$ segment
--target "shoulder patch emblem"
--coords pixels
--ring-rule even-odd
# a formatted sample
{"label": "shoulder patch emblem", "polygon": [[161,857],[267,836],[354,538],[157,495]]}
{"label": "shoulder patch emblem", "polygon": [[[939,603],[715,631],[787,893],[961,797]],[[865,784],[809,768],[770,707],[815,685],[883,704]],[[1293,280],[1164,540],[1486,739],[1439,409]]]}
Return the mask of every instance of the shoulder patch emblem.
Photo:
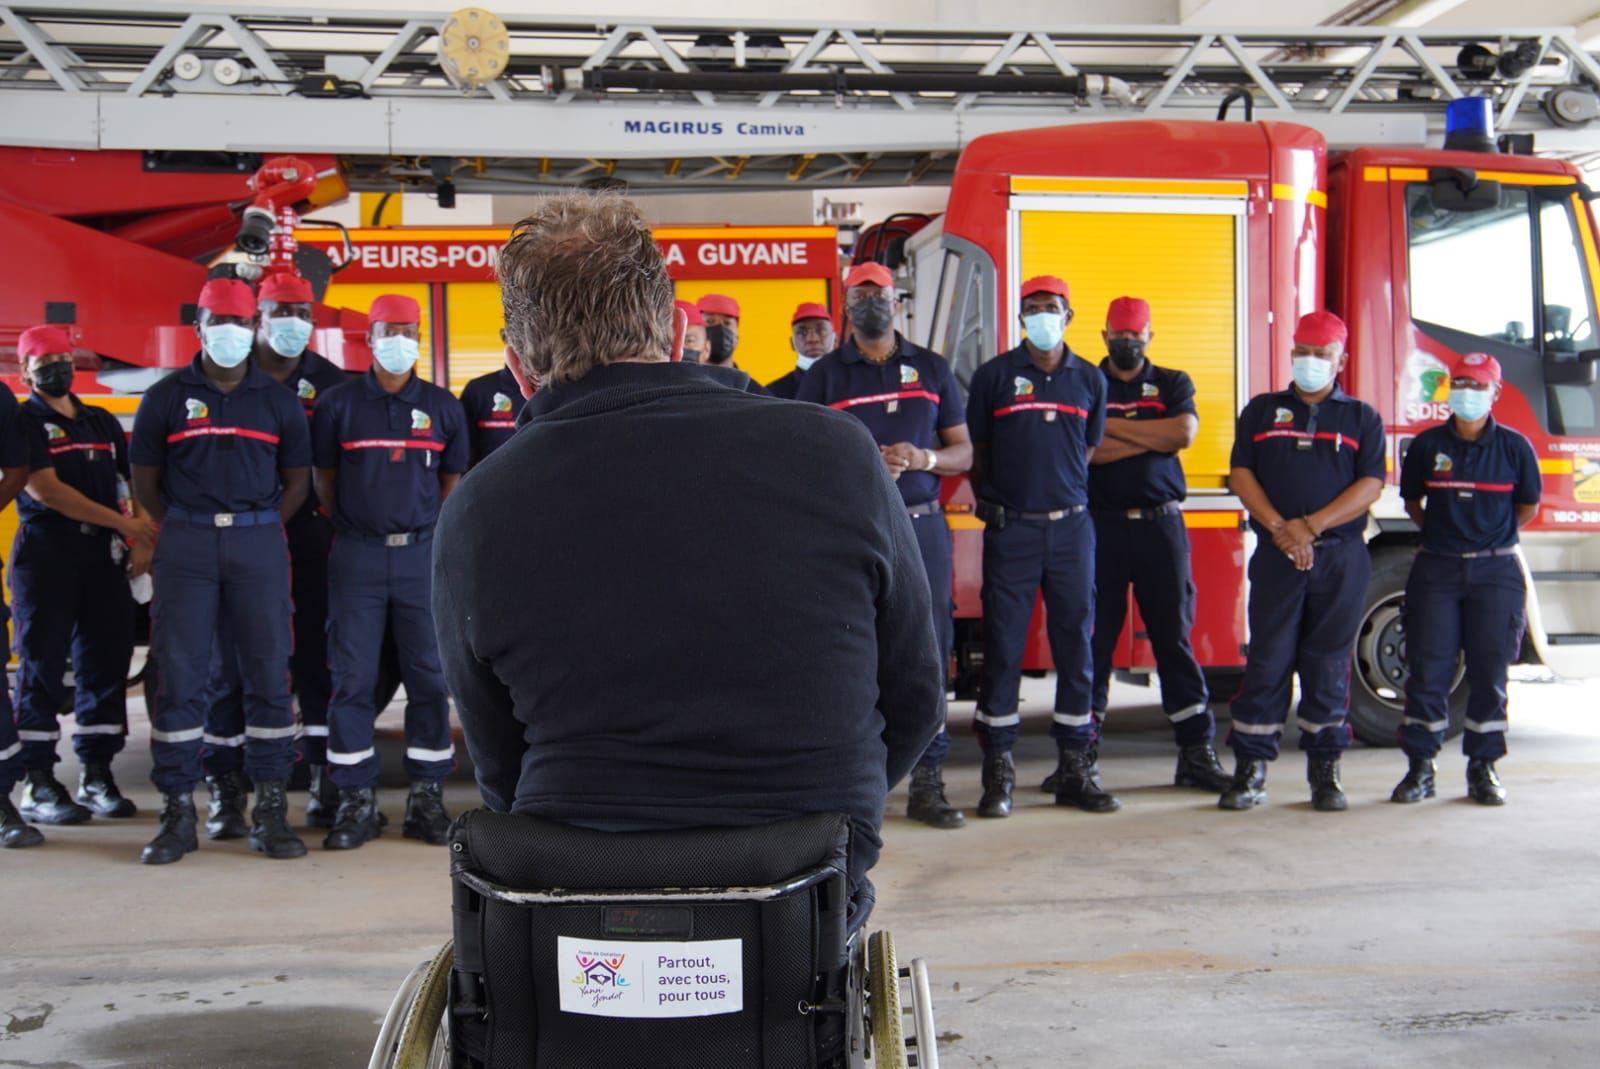
{"label": "shoulder patch emblem", "polygon": [[199,399],[186,399],[186,416],[189,421],[194,421],[207,418],[209,414],[208,406]]}
{"label": "shoulder patch emblem", "polygon": [[1453,469],[1453,460],[1448,454],[1442,453],[1437,453],[1434,458],[1433,472],[1438,473],[1450,473]]}
{"label": "shoulder patch emblem", "polygon": [[1159,387],[1153,383],[1147,382],[1142,384],[1141,395],[1146,398],[1158,397],[1160,392]]}
{"label": "shoulder patch emblem", "polygon": [[492,411],[497,414],[509,413],[512,409],[512,402],[509,396],[501,392],[497,392],[493,395],[492,402]]}
{"label": "shoulder patch emblem", "polygon": [[1294,421],[1294,415],[1292,411],[1286,408],[1280,407],[1276,409],[1273,421],[1275,425],[1292,425]]}
{"label": "shoulder patch emblem", "polygon": [[45,427],[47,439],[53,441],[65,439],[67,437],[65,431],[59,426],[53,423],[46,423]]}
{"label": "shoulder patch emblem", "polygon": [[920,375],[917,369],[913,366],[909,364],[902,364],[900,368],[900,381],[902,385],[912,385],[920,382]]}
{"label": "shoulder patch emblem", "polygon": [[1020,398],[1034,395],[1034,385],[1032,381],[1022,376],[1016,376],[1014,379],[1014,395]]}
{"label": "shoulder patch emblem", "polygon": [[425,410],[413,408],[411,415],[412,419],[411,428],[414,431],[430,430],[432,426],[432,421],[430,416]]}
{"label": "shoulder patch emblem", "polygon": [[315,387],[309,380],[302,378],[299,382],[297,388],[297,396],[303,400],[314,400],[317,395],[317,391]]}

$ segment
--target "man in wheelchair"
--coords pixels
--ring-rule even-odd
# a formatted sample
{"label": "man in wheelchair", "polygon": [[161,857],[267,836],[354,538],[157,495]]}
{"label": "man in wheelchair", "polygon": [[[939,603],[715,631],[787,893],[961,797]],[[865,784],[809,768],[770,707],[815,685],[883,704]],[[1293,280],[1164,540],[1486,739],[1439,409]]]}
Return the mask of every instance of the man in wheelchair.
{"label": "man in wheelchair", "polygon": [[850,937],[869,914],[886,792],[907,773],[944,720],[944,698],[927,586],[909,519],[871,440],[855,419],[829,409],[745,393],[678,359],[685,325],[660,253],[638,209],[615,194],[552,196],[517,226],[499,261],[507,335],[519,379],[540,381],[525,427],[466,477],[444,508],[434,546],[434,603],[442,657],[486,808],[461,819],[451,836],[457,932],[449,1017],[456,1065],[823,1066],[860,1064],[865,1044],[854,1028],[865,961]]}

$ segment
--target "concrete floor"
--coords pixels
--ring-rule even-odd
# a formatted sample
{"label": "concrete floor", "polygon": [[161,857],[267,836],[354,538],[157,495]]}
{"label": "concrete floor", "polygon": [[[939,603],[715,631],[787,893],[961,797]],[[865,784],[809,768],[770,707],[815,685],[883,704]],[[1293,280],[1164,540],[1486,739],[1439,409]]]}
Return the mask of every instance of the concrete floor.
{"label": "concrete floor", "polygon": [[[1052,766],[1045,684],[1027,683],[1018,811],[1011,819],[941,833],[903,820],[903,792],[891,799],[874,926],[893,929],[902,953],[931,959],[945,1067],[1397,1065],[1518,1066],[1592,1064],[1600,1039],[1600,684],[1519,683],[1513,688],[1513,755],[1502,764],[1512,804],[1492,811],[1463,802],[1459,754],[1443,761],[1442,798],[1406,809],[1385,801],[1403,766],[1395,751],[1356,750],[1344,764],[1352,810],[1336,816],[1310,811],[1298,754],[1274,766],[1269,807],[1249,814],[1219,813],[1209,795],[1170,789],[1171,742],[1150,690],[1119,686],[1103,758],[1106,781],[1126,802],[1123,812],[1104,817],[1057,809],[1032,789]],[[306,861],[269,863],[239,843],[207,844],[176,867],[141,868],[135,856],[155,826],[142,709],[119,773],[144,811],[132,820],[48,831],[45,848],[0,855],[0,1067],[311,1067],[363,1065],[381,1014],[404,973],[449,935],[445,852],[390,836],[351,855],[313,851]],[[960,731],[950,778],[952,799],[971,805],[979,789],[975,745]],[[464,782],[448,791],[453,812],[474,799]],[[399,792],[388,792],[390,816],[398,816]]]}

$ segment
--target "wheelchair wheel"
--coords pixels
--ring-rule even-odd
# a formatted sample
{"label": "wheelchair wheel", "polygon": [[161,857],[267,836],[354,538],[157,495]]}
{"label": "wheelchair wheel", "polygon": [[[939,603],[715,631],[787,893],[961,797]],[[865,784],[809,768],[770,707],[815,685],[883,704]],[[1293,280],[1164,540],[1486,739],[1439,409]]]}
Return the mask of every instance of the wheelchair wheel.
{"label": "wheelchair wheel", "polygon": [[867,989],[870,1017],[872,1061],[873,1069],[909,1069],[904,1034],[904,1018],[900,996],[900,978],[892,935],[880,930],[869,937],[867,945]]}
{"label": "wheelchair wheel", "polygon": [[417,966],[402,985],[386,1015],[368,1069],[445,1069],[449,1066],[448,1003],[450,975],[453,962],[453,942],[446,942],[432,959]]}

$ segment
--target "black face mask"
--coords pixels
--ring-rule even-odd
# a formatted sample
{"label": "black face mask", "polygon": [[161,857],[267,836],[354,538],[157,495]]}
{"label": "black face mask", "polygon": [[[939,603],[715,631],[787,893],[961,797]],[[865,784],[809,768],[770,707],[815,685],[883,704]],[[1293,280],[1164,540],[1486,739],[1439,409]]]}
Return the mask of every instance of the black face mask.
{"label": "black face mask", "polygon": [[1139,367],[1145,358],[1144,354],[1145,344],[1142,340],[1118,338],[1108,341],[1109,359],[1114,367],[1124,371],[1130,371]]}
{"label": "black face mask", "polygon": [[71,391],[75,373],[74,366],[69,362],[58,361],[42,366],[32,374],[34,387],[41,393],[51,397],[63,397]]}
{"label": "black face mask", "polygon": [[686,347],[682,351],[681,361],[685,363],[700,363],[704,355],[703,351]]}
{"label": "black face mask", "polygon": [[738,337],[736,328],[725,325],[707,327],[706,331],[710,363],[725,364],[730,359],[737,345]]}
{"label": "black face mask", "polygon": [[883,338],[892,328],[893,316],[892,302],[886,297],[877,297],[860,301],[850,306],[850,318],[858,333],[869,339]]}

